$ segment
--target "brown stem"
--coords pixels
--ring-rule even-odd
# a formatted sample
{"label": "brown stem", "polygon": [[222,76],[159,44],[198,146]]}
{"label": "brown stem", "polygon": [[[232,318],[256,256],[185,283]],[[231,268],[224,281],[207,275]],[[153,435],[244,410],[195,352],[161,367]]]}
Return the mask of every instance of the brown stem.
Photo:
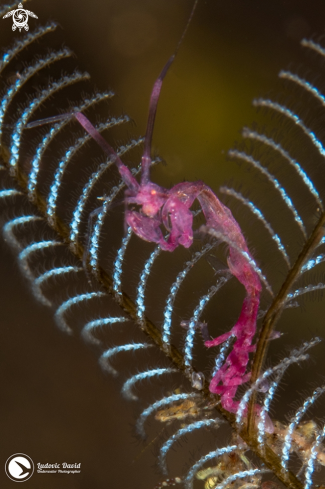
{"label": "brown stem", "polygon": [[[254,384],[261,374],[268,346],[270,335],[281,315],[289,292],[290,292],[294,283],[300,275],[302,267],[315,249],[324,235],[325,213],[323,211],[310,237],[305,244],[295,263],[291,269],[287,277],[280,290],[274,299],[271,306],[266,314],[262,324],[252,367],[251,383]],[[250,437],[254,437],[254,408],[256,401],[256,391],[254,391],[250,399],[248,410],[247,423],[247,429]]]}

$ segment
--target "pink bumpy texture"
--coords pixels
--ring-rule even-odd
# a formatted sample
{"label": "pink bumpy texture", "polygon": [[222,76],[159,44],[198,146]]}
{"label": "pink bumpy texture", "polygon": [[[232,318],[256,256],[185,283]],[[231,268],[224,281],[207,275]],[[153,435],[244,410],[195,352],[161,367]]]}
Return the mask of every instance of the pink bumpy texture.
{"label": "pink bumpy texture", "polygon": [[[125,221],[141,239],[159,244],[162,249],[171,252],[179,245],[189,248],[193,241],[193,215],[190,208],[195,200],[199,201],[206,220],[206,227],[216,231],[221,240],[223,235],[229,247],[227,262],[231,273],[244,285],[247,294],[238,320],[231,331],[204,343],[208,347],[220,345],[232,336],[236,338],[233,347],[224,364],[216,373],[210,383],[210,392],[221,395],[221,403],[224,409],[234,413],[238,410],[239,402],[234,400],[238,386],[250,380],[250,373],[246,373],[250,353],[256,349],[252,342],[256,329],[256,324],[261,288],[260,280],[254,268],[254,260],[250,254],[244,237],[238,224],[227,207],[221,203],[212,190],[201,181],[179,183],[169,190],[150,182],[149,173],[151,161],[148,142],[142,160],[142,168],[141,183],[139,183],[128,168],[123,163],[113,149],[82,113],[75,113],[75,118],[108,154],[112,156],[123,180],[128,188],[125,193],[125,200],[128,207],[125,214]],[[170,233],[165,240],[161,225]],[[138,210],[131,208],[135,205],[140,206]],[[256,407],[258,415],[259,407]]]}
{"label": "pink bumpy texture", "polygon": [[[195,199],[198,199],[206,219],[207,228],[212,228],[222,235],[227,236],[229,242],[235,245],[229,247],[229,255],[227,260],[230,271],[244,286],[247,292],[238,321],[230,331],[210,341],[205,341],[205,346],[210,347],[219,345],[232,336],[236,337],[232,350],[224,364],[213,377],[210,384],[210,392],[221,395],[221,401],[223,408],[236,414],[239,402],[234,400],[238,386],[250,380],[250,373],[245,373],[249,359],[249,353],[255,350],[252,341],[256,331],[256,322],[261,288],[261,284],[258,276],[247,257],[253,262],[244,237],[238,224],[227,207],[222,204],[210,188],[202,182],[192,183],[186,182],[178,184],[168,191],[150,182],[138,186],[137,190],[133,189],[126,192],[126,203],[141,205],[141,213],[131,209],[126,211],[126,222],[138,236],[145,240],[159,244],[163,250],[172,251],[180,244],[187,248],[191,246],[193,239],[193,232],[192,228],[193,216],[190,209]],[[169,236],[166,240],[161,229],[162,223],[169,232]]]}
{"label": "pink bumpy texture", "polygon": [[[210,384],[210,392],[221,395],[221,403],[226,410],[237,413],[239,402],[234,400],[238,386],[250,380],[250,373],[246,373],[249,355],[256,348],[251,344],[255,333],[261,286],[259,278],[254,268],[254,261],[250,254],[244,237],[238,224],[227,207],[222,204],[210,188],[201,181],[179,183],[169,190],[165,189],[150,181],[151,145],[157,106],[163,81],[178,51],[194,13],[198,0],[195,0],[189,19],[174,53],[169,59],[154,84],[150,99],[149,112],[142,159],[141,184],[123,163],[115,151],[82,113],[78,112],[69,115],[74,117],[114,161],[127,188],[125,193],[127,208],[124,220],[141,239],[159,244],[162,249],[171,252],[179,245],[189,248],[193,241],[193,215],[190,209],[194,201],[198,200],[206,219],[206,226],[215,230],[219,239],[226,241],[229,246],[229,254],[227,260],[230,271],[244,286],[247,294],[238,320],[231,331],[204,343],[208,347],[218,346],[232,336],[236,338],[233,347],[224,364],[214,376]],[[163,236],[162,225],[169,233],[167,240]],[[256,413],[260,413],[260,407],[256,405]],[[138,206],[137,211],[133,206]]]}

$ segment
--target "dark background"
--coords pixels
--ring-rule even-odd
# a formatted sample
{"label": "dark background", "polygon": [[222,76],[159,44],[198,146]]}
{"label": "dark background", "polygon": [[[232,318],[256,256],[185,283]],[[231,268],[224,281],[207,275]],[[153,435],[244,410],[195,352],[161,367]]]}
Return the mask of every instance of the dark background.
{"label": "dark background", "polygon": [[[1,242],[1,360],[2,364],[1,439],[1,464],[15,452],[27,453],[35,461],[81,463],[82,475],[36,475],[26,483],[26,487],[47,489],[58,488],[77,489],[113,487],[152,489],[160,478],[150,467],[154,460],[149,448],[142,454],[143,446],[133,442],[132,427],[135,418],[133,406],[121,399],[117,383],[103,375],[96,361],[96,355],[76,338],[67,337],[56,329],[50,312],[36,303],[21,276],[11,250]],[[324,34],[324,1],[300,0],[263,2],[255,0],[201,1],[179,54],[164,83],[155,129],[154,144],[168,164],[155,170],[155,181],[168,187],[182,180],[202,179],[215,189],[236,170],[233,163],[225,161],[225,152],[239,136],[240,128],[257,117],[249,102],[254,96],[266,93],[278,83],[276,79],[278,71],[299,60],[301,55],[299,41],[304,35]],[[88,71],[99,88],[112,88],[117,94],[116,107],[130,115],[136,123],[133,134],[144,134],[148,103],[153,82],[175,47],[188,17],[192,2],[177,0],[102,0],[84,1],[32,0],[24,6],[37,14],[41,23],[54,19],[61,24],[67,45],[75,51],[80,67]],[[313,303],[294,315],[296,320],[285,324],[288,345],[299,344],[300,340],[322,332],[321,308]],[[304,370],[297,370],[282,392],[284,409],[295,391],[304,388],[310,392],[320,368],[309,364],[314,376],[308,384],[309,374]],[[5,46],[24,33],[12,32],[10,19],[0,21],[0,46]],[[2,474],[1,487],[8,488],[15,485]],[[31,30],[38,22],[30,17],[29,23]]]}

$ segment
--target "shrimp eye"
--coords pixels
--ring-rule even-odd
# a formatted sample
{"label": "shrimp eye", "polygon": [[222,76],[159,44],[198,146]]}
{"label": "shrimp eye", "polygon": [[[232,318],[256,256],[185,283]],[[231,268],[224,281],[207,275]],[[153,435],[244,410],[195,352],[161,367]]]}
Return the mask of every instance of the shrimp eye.
{"label": "shrimp eye", "polygon": [[151,190],[151,195],[156,195],[157,193],[157,191],[155,190]]}

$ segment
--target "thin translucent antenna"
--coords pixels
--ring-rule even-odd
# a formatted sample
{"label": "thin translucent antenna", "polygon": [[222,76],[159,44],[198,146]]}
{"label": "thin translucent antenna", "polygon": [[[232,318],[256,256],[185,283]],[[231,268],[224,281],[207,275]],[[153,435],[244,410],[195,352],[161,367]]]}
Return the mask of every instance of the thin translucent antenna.
{"label": "thin translucent antenna", "polygon": [[39,107],[51,96],[58,91],[72,84],[89,78],[91,76],[87,73],[82,73],[75,71],[74,73],[68,76],[63,76],[58,80],[53,82],[45,88],[25,107],[15,125],[15,128],[11,136],[10,154],[11,153],[9,162],[10,168],[10,172],[12,175],[16,175],[19,161],[22,136],[23,131],[28,120]]}
{"label": "thin translucent antenna", "polygon": [[[44,137],[38,146],[31,162],[31,170],[28,175],[28,181],[27,185],[28,191],[28,197],[33,202],[36,198],[36,187],[38,183],[38,177],[44,152],[48,146],[58,133],[63,129],[70,119],[64,113],[64,118],[58,123],[54,125]],[[79,104],[74,110],[80,112],[86,109],[94,104],[106,99],[114,96],[114,92],[108,91],[109,92],[96,93]],[[51,118],[52,122],[59,118],[61,116],[55,116]],[[40,125],[42,121],[40,120],[30,124]],[[30,127],[28,123],[25,127],[26,128]],[[71,241],[73,241],[71,237]]]}
{"label": "thin translucent antenna", "polygon": [[[87,134],[82,137],[75,140],[74,145],[68,148],[65,154],[58,164],[50,190],[47,201],[47,208],[46,212],[50,223],[54,223],[56,216],[57,202],[59,197],[59,193],[65,172],[68,165],[71,160],[74,156],[90,139],[91,135]],[[101,131],[115,126],[123,123],[128,122],[129,118],[126,116],[122,116],[117,119],[113,118],[109,119],[105,122],[99,124],[96,130]]]}
{"label": "thin translucent antenna", "polygon": [[[121,176],[131,190],[137,192],[139,185],[132,173],[123,163],[116,152],[108,143],[88,119],[80,112],[73,112],[71,113],[63,114],[27,124],[27,116],[23,121],[23,128],[30,128],[55,122],[65,118],[69,121],[73,116],[85,130],[97,143],[102,149],[111,159],[117,166],[118,169]],[[128,116],[124,116],[125,120]]]}
{"label": "thin translucent antenna", "polygon": [[123,163],[115,151],[108,143],[98,131],[82,113],[78,112],[74,114],[74,116],[80,124],[86,131],[97,143],[103,150],[107,155],[111,157],[114,162],[117,166],[123,181],[127,181],[128,187],[132,190],[136,192],[138,189],[138,183],[135,178],[127,167]]}
{"label": "thin translucent antenna", "polygon": [[153,88],[150,98],[148,119],[145,137],[144,150],[142,158],[142,163],[141,184],[147,184],[149,181],[149,172],[151,161],[151,149],[153,132],[155,119],[157,111],[157,107],[163,81],[168,71],[176,56],[185,36],[193,16],[199,0],[195,0],[193,7],[186,25],[175,51],[163,68],[159,76],[155,82]]}
{"label": "thin translucent antenna", "polygon": [[27,67],[16,81],[9,88],[4,96],[1,101],[0,110],[0,139],[2,135],[2,123],[9,105],[21,87],[37,73],[44,68],[55,62],[72,55],[72,52],[68,49],[65,48],[59,51],[51,52],[43,58],[39,58],[34,64]]}
{"label": "thin translucent antenna", "polygon": [[[113,163],[112,159],[108,157],[108,159],[105,163],[101,163],[95,172],[91,175],[89,179],[85,185],[80,196],[77,204],[73,212],[73,216],[69,225],[70,229],[70,237],[71,245],[72,249],[76,249],[79,238],[80,233],[81,219],[85,209],[86,203],[97,182],[100,180],[106,171]],[[116,153],[120,156],[126,152],[137,146],[143,142],[143,138],[139,138],[136,140],[132,140],[125,145],[119,147]]]}
{"label": "thin translucent antenna", "polygon": [[37,127],[43,126],[44,125],[51,124],[63,121],[63,120],[66,121],[71,118],[75,116],[74,115],[73,113],[62,113],[64,114],[59,114],[45,119],[41,119],[31,122],[27,123],[25,126],[26,129],[31,129]]}

